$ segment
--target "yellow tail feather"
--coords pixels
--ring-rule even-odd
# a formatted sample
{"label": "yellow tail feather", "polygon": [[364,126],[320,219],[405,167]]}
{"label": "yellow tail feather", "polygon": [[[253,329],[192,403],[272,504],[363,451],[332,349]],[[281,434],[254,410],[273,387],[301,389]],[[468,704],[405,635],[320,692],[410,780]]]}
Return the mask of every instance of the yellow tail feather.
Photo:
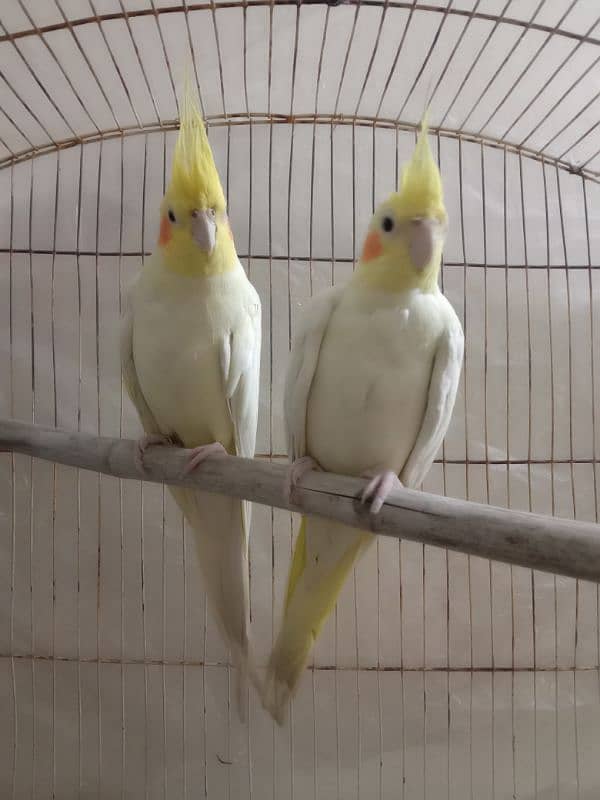
{"label": "yellow tail feather", "polygon": [[283,622],[268,665],[262,703],[278,722],[282,724],[288,702],[295,690],[308,660],[314,643],[318,637],[326,620],[335,606],[342,588],[359,555],[374,538],[372,534],[345,527],[340,524],[314,518],[303,518],[290,569]]}
{"label": "yellow tail feather", "polygon": [[298,536],[294,550],[287,586],[284,613],[287,613],[290,603],[292,597],[299,579],[304,571],[306,562],[306,518],[302,516]]}

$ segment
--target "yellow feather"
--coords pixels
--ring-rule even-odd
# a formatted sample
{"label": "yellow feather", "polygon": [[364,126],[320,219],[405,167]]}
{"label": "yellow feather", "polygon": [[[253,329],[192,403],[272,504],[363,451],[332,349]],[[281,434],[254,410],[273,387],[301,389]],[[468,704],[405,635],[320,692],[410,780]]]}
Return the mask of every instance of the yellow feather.
{"label": "yellow feather", "polygon": [[[180,107],[180,129],[174,151],[170,182],[161,206],[161,216],[165,217],[169,211],[175,215],[178,224],[172,225],[167,241],[162,243],[161,252],[164,265],[172,272],[187,276],[221,274],[236,267],[237,256],[226,212],[226,201],[194,90],[188,75],[186,76]],[[191,213],[197,209],[211,209],[215,210],[216,238],[214,250],[210,254],[202,252],[192,237],[191,226]]]}
{"label": "yellow feather", "polygon": [[[371,533],[360,531],[329,521],[303,517],[290,571],[282,626],[269,661],[262,702],[278,722],[282,723],[287,703],[297,686],[315,641],[336,604],[339,594],[359,555],[375,539]],[[325,534],[325,542],[320,538],[326,530],[333,527],[336,531],[334,535],[340,543],[346,541],[346,549],[332,550]]]}
{"label": "yellow feather", "polygon": [[436,238],[429,263],[418,270],[412,264],[410,252],[410,238],[406,228],[401,225],[419,217],[437,220],[443,231],[447,222],[447,215],[444,203],[442,179],[439,169],[431,151],[428,138],[428,115],[425,111],[415,148],[410,160],[404,165],[398,192],[393,194],[380,206],[371,223],[371,230],[377,230],[381,223],[382,209],[392,209],[403,235],[383,239],[380,255],[365,262],[361,259],[354,274],[354,279],[370,287],[390,292],[401,292],[416,288],[427,293],[433,291],[437,284],[443,246],[443,236]]}
{"label": "yellow feather", "polygon": [[421,124],[421,128],[414,151],[410,160],[404,167],[401,178],[398,194],[395,199],[394,205],[400,217],[409,217],[424,216],[445,219],[446,215],[443,197],[443,190],[441,174],[431,151],[428,138],[428,115],[426,111]]}
{"label": "yellow feather", "polygon": [[200,112],[190,80],[186,78],[181,102],[180,129],[175,148],[168,194],[176,197],[182,203],[191,207],[206,208],[212,207],[218,212],[225,212],[226,201],[205,129],[205,124]]}
{"label": "yellow feather", "polygon": [[305,568],[306,562],[306,518],[302,516],[298,537],[294,551],[288,582],[285,604],[285,611],[287,611],[297,584]]}

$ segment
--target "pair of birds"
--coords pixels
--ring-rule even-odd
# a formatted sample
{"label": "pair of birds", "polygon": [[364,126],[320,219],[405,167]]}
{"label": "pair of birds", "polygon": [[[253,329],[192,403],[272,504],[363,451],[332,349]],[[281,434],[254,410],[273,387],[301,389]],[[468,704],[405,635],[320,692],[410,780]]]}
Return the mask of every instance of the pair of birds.
{"label": "pair of birds", "polygon": [[[430,150],[424,121],[412,158],[404,168],[400,188],[374,212],[359,261],[349,283],[315,296],[304,315],[292,349],[285,388],[285,413],[290,453],[289,491],[310,468],[369,478],[362,497],[376,514],[393,487],[421,485],[449,425],[462,366],[463,334],[459,320],[437,285],[447,221],[440,174]],[[146,433],[138,445],[138,464],[143,472],[143,453],[148,444],[181,444],[193,450],[187,469],[192,470],[214,452],[253,457],[257,422],[261,333],[261,304],[238,259],[226,212],[226,202],[198,107],[189,89],[182,100],[180,129],[174,153],[171,180],[163,200],[157,251],[144,265],[129,293],[122,325],[121,351],[124,382]],[[169,487],[194,531],[198,557],[209,599],[238,670],[238,707],[242,716],[248,679],[256,686],[265,707],[280,724],[315,642],[357,558],[373,542],[373,534],[315,517],[303,518],[290,570],[282,624],[268,664],[265,680],[258,679],[249,638],[248,543],[250,516],[249,502],[196,490]]]}

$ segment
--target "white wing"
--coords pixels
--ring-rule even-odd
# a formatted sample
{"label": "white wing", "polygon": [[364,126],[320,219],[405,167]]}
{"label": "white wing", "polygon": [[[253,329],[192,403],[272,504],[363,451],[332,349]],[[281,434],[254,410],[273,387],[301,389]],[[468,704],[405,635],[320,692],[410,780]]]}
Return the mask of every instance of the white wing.
{"label": "white wing", "polygon": [[[234,430],[235,454],[252,459],[255,449],[258,413],[261,336],[261,309],[259,297],[252,286],[248,284],[252,292],[252,299],[237,325],[223,341],[221,349],[221,364],[226,398]],[[245,538],[246,556],[250,527],[250,503],[244,500],[241,505]]]}
{"label": "white wing", "polygon": [[235,449],[237,455],[249,458],[254,457],[258,414],[261,337],[261,308],[258,296],[252,289],[254,295],[248,309],[243,315],[239,323],[222,345],[221,359],[226,397],[228,403],[234,430]]}
{"label": "white wing", "polygon": [[415,488],[421,484],[429,469],[442,442],[449,425],[458,387],[462,365],[464,346],[464,336],[460,322],[448,303],[450,313],[446,329],[440,338],[436,352],[429,386],[427,403],[420,430],[412,450],[400,474],[400,478],[405,486]]}
{"label": "white wing", "polygon": [[147,404],[139,384],[133,356],[133,314],[128,293],[125,299],[125,306],[121,323],[120,342],[121,366],[123,378],[127,392],[136,409],[145,432],[149,434],[156,434],[161,432],[152,412]]}
{"label": "white wing", "polygon": [[343,292],[343,287],[334,287],[312,299],[302,318],[299,329],[292,346],[286,377],[284,396],[284,413],[288,442],[288,455],[291,461],[306,455],[306,418],[308,398],[318,361],[321,344],[331,316]]}

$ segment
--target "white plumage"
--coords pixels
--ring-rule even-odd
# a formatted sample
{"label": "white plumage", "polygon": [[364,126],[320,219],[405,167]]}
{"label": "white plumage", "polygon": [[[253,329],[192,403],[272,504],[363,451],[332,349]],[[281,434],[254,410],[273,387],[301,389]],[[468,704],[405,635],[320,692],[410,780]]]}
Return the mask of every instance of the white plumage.
{"label": "white plumage", "polygon": [[[291,354],[285,389],[285,415],[293,486],[305,469],[317,465],[330,472],[371,478],[362,500],[372,499],[372,512],[376,514],[392,487],[400,482],[416,489],[427,473],[448,427],[458,387],[463,355],[463,332],[457,316],[437,285],[446,221],[440,175],[429,149],[425,124],[411,160],[405,169],[400,190],[379,207],[372,220],[360,260],[348,285],[332,289],[315,298],[305,311]],[[373,542],[373,534],[310,516],[303,519],[290,571],[282,625],[268,665],[262,702],[278,722],[282,722],[289,697],[294,692],[313,645],[357,557]]]}
{"label": "white plumage", "polygon": [[[462,361],[462,329],[453,309],[441,292],[427,293],[414,289],[395,295],[375,289],[366,291],[351,284],[345,289],[334,289],[321,297],[308,309],[291,360],[302,365],[295,376],[291,367],[286,388],[286,414],[293,441],[292,451],[294,459],[309,454],[327,471],[355,475],[386,469],[396,472],[407,486],[417,486],[428,469],[446,430],[452,408],[447,394],[455,392]],[[411,454],[418,434],[420,438],[419,447]],[[431,407],[424,418],[428,397]]]}
{"label": "white plumage", "polygon": [[[356,476],[375,475],[391,471],[409,488],[417,488],[429,469],[450,422],[461,371],[464,341],[461,325],[451,305],[437,288],[429,294],[416,289],[396,294],[358,287],[351,282],[347,288],[335,288],[316,298],[307,308],[292,350],[285,391],[285,412],[291,460],[311,456],[327,471]],[[265,686],[264,704],[281,723],[287,702],[301,675],[312,646],[355,560],[374,541],[374,535],[321,518],[304,518],[290,574],[283,625],[271,657]]]}
{"label": "white plumage", "polygon": [[[258,405],[261,318],[259,298],[238,261],[234,269],[219,275],[175,275],[164,268],[159,258],[153,257],[144,267],[130,291],[122,332],[122,356],[125,380],[146,432],[174,436],[189,448],[219,441],[231,453],[248,457],[254,454]],[[232,498],[191,490],[171,488],[172,493],[194,530],[199,562],[211,604],[232,651],[235,663],[243,671],[247,669],[249,629],[248,567],[249,503]]]}

